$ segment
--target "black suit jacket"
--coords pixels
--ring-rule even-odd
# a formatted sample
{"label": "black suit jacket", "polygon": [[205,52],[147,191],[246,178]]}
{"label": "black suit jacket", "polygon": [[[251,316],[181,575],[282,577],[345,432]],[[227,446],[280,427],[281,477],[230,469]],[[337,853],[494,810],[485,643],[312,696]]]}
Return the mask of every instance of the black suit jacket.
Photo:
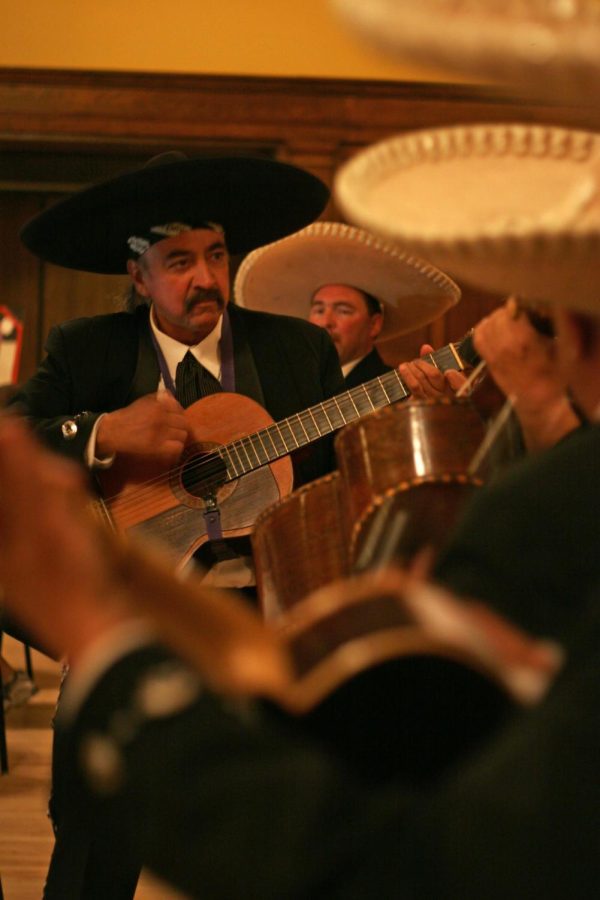
{"label": "black suit jacket", "polygon": [[[158,647],[139,650],[118,662],[98,683],[74,724],[67,725],[71,765],[78,774],[71,800],[104,832],[185,893],[208,900],[357,900],[403,900],[433,897],[443,900],[529,900],[533,897],[586,899],[594,895],[600,874],[597,838],[600,831],[600,782],[597,775],[600,642],[600,594],[596,592],[569,649],[567,666],[547,699],[537,708],[516,717],[478,752],[440,783],[422,792],[396,781],[375,789],[360,782],[319,745],[300,738],[266,710],[254,707],[251,713],[222,702],[204,689],[200,679]],[[162,683],[162,709],[154,713],[138,701]]]}
{"label": "black suit jacket", "polygon": [[[124,407],[140,397],[156,390],[160,374],[150,335],[147,307],[139,307],[134,314],[121,313],[78,319],[56,326],[50,331],[46,345],[46,356],[37,372],[12,399],[31,420],[42,437],[52,448],[73,458],[81,458],[98,415]],[[343,384],[338,358],[333,344],[324,330],[299,319],[250,311],[231,305],[229,309],[233,338],[236,391],[259,402],[276,421],[301,411],[339,392]],[[318,477],[333,467],[330,441],[321,441],[294,463],[299,483]],[[66,441],[61,430],[62,423],[76,415],[78,428],[75,438]]]}
{"label": "black suit jacket", "polygon": [[371,352],[360,361],[349,373],[344,380],[345,385],[347,389],[360,385],[384,374],[393,368],[385,363],[381,358],[375,346]]}
{"label": "black suit jacket", "polygon": [[561,637],[580,614],[582,600],[600,578],[600,424],[580,427],[545,453],[531,456],[514,465],[501,477],[473,496],[436,565],[435,576],[459,594],[476,597],[487,602],[524,628],[542,636]]}

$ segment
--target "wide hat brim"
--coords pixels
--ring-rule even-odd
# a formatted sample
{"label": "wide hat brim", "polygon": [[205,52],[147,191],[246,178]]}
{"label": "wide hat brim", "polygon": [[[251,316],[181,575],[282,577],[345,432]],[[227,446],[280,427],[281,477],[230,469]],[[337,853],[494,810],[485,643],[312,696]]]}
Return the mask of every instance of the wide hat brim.
{"label": "wide hat brim", "polygon": [[452,280],[437,268],[395,244],[382,240],[363,230],[339,223],[318,222],[286,238],[254,251],[242,263],[235,278],[234,295],[238,304],[254,310],[282,313],[306,319],[309,315],[311,298],[317,289],[326,284],[343,284],[365,291],[374,296],[383,304],[384,324],[377,342],[415,330],[439,317],[460,299],[460,289]]}
{"label": "wide hat brim", "polygon": [[329,190],[317,177],[292,165],[255,157],[214,157],[182,160],[135,170],[77,193],[45,210],[27,223],[21,231],[22,241],[34,254],[46,261],[72,269],[109,274],[124,274],[130,253],[127,242],[130,237],[147,233],[150,228],[172,222],[195,223],[205,221],[217,223],[223,227],[227,246],[231,254],[244,253],[298,230],[319,216],[329,200]]}
{"label": "wide hat brim", "polygon": [[337,201],[349,220],[387,239],[395,240],[443,268],[459,280],[496,293],[515,294],[527,300],[556,303],[585,311],[600,312],[600,135],[582,131],[525,124],[492,124],[433,129],[387,139],[360,152],[338,171],[335,184]]}
{"label": "wide hat brim", "polygon": [[480,0],[460,3],[425,0],[418,2],[391,0],[332,0],[332,4],[345,20],[365,37],[404,62],[410,59],[420,64],[442,68],[450,75],[465,75],[520,89],[530,96],[579,105],[596,106],[600,101],[600,11],[597,0],[579,0],[575,3],[543,3],[538,0]]}

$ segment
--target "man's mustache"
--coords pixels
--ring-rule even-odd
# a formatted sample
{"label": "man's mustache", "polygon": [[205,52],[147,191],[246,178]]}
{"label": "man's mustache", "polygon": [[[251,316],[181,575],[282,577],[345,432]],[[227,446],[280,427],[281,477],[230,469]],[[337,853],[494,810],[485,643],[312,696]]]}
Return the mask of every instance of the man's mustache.
{"label": "man's mustache", "polygon": [[210,288],[206,289],[199,289],[186,300],[186,311],[190,312],[194,306],[201,302],[211,301],[216,303],[219,308],[224,308],[225,302],[221,291],[217,288]]}

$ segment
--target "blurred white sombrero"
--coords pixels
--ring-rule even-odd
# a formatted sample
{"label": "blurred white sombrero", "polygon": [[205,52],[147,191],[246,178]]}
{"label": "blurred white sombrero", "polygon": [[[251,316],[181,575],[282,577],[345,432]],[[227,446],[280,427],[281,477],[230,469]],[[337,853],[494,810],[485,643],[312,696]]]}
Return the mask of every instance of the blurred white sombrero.
{"label": "blurred white sombrero", "polygon": [[436,319],[460,299],[460,289],[450,278],[434,266],[393,243],[376,237],[361,229],[334,222],[317,222],[290,236],[253,251],[243,261],[236,276],[234,292],[237,304],[251,309],[308,318],[310,302],[315,290],[326,284],[343,284],[366,291],[382,303],[384,323],[377,342],[412,331]]}
{"label": "blurred white sombrero", "polygon": [[357,154],[338,173],[335,186],[338,203],[349,220],[388,239],[396,240],[464,281],[495,292],[516,293],[528,299],[565,303],[583,309],[598,309],[600,296],[600,134],[541,126],[506,124],[465,126],[421,131],[385,140]]}
{"label": "blurred white sombrero", "polygon": [[441,66],[450,73],[463,74],[520,87],[532,95],[571,103],[592,105],[600,101],[600,5],[597,0],[417,0],[331,0],[333,6],[349,24],[366,37],[397,56],[424,64]]}

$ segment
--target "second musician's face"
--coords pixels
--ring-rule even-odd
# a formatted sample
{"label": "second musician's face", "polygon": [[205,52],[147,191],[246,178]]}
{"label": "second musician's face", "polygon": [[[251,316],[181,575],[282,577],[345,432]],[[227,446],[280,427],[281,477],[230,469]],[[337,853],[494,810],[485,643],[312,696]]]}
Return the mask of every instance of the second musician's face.
{"label": "second musician's face", "polygon": [[150,247],[139,260],[129,264],[129,272],[138,293],[152,301],[156,322],[161,331],[182,343],[192,345],[198,343],[214,329],[229,300],[230,292],[229,259],[223,236],[209,229],[196,229],[162,240]]}
{"label": "second musician's face", "polygon": [[363,292],[348,285],[329,284],[321,286],[314,294],[311,302],[309,321],[326,329],[334,342],[342,365],[363,357],[372,350],[374,341],[381,331],[383,320],[382,313],[370,314]]}

